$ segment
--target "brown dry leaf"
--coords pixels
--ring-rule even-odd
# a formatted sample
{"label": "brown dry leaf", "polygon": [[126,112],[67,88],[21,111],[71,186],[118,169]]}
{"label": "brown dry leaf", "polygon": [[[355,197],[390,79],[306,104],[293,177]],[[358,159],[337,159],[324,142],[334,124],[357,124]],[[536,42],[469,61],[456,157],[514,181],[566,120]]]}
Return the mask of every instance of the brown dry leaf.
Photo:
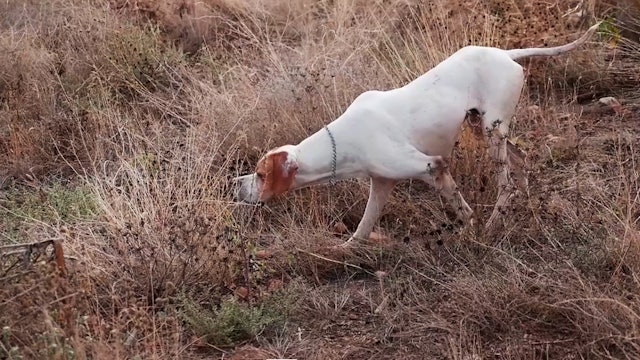
{"label": "brown dry leaf", "polygon": [[239,297],[243,299],[245,299],[248,297],[249,293],[249,289],[241,286],[242,287],[238,287],[235,291],[235,294]]}
{"label": "brown dry leaf", "polygon": [[284,285],[283,281],[279,279],[272,279],[268,281],[267,291],[270,292],[270,293],[273,292],[280,290]]}

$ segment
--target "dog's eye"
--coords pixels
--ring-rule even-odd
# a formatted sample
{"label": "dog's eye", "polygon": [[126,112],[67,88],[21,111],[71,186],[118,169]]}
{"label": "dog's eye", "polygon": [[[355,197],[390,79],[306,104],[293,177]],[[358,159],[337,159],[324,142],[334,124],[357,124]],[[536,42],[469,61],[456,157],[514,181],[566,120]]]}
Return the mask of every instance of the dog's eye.
{"label": "dog's eye", "polygon": [[262,180],[264,179],[264,174],[262,173],[257,173],[257,177]]}

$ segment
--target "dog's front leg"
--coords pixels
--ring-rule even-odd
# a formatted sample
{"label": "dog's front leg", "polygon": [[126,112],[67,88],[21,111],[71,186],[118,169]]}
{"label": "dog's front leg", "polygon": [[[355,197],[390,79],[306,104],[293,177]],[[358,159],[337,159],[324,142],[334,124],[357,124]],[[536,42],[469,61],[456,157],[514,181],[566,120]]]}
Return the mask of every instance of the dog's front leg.
{"label": "dog's front leg", "polygon": [[373,229],[374,226],[379,217],[383,207],[387,201],[394,187],[396,182],[392,180],[382,178],[372,177],[371,180],[369,198],[362,218],[354,234],[345,244],[349,244],[355,239],[364,239],[368,238]]}

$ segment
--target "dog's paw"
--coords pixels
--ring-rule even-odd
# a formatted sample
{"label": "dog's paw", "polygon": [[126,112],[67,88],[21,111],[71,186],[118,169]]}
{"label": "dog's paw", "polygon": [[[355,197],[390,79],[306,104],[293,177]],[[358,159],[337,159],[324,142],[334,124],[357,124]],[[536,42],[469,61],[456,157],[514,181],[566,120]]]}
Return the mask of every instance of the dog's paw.
{"label": "dog's paw", "polygon": [[352,236],[346,241],[340,244],[334,246],[331,248],[339,249],[343,249],[348,248],[355,244],[356,241],[354,237]]}
{"label": "dog's paw", "polygon": [[467,226],[471,226],[472,227],[475,225],[476,221],[473,211],[472,211],[469,213],[464,215],[466,216],[464,222]]}
{"label": "dog's paw", "polygon": [[458,221],[464,224],[473,225],[474,221],[473,217],[474,215],[474,211],[460,194],[461,193],[457,192],[454,204],[458,207],[455,208],[455,214]]}
{"label": "dog's paw", "polygon": [[498,209],[494,209],[494,210],[485,224],[485,231],[489,231],[493,229],[497,226],[498,222],[498,218],[500,214],[499,210]]}

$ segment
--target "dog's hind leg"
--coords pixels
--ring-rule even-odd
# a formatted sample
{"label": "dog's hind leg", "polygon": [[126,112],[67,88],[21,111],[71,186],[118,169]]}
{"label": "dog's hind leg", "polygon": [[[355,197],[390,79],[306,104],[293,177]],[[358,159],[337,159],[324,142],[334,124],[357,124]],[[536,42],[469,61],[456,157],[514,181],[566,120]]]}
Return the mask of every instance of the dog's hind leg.
{"label": "dog's hind leg", "polygon": [[486,228],[490,228],[494,223],[498,217],[502,215],[509,204],[511,198],[515,191],[515,187],[510,175],[510,170],[507,149],[507,140],[508,132],[500,130],[499,124],[494,129],[490,128],[495,124],[486,129],[486,135],[489,146],[488,150],[491,158],[498,163],[497,175],[498,185],[498,193],[496,202],[492,213],[486,223]]}
{"label": "dog's hind leg", "polygon": [[454,180],[449,172],[446,162],[439,156],[427,156],[408,144],[397,148],[393,152],[387,153],[388,156],[375,158],[375,163],[370,170],[371,181],[370,194],[363,216],[354,234],[345,244],[349,243],[356,239],[364,239],[368,238],[396,182],[408,179],[415,179],[424,181],[435,187],[447,200],[454,208],[459,218],[464,221],[470,221],[473,212],[460,193]]}
{"label": "dog's hind leg", "polygon": [[466,223],[473,224],[473,211],[460,193],[458,187],[448,169],[448,164],[444,163],[442,166],[435,170],[433,175],[423,177],[422,180],[433,186],[435,188],[444,196],[448,204],[453,207],[458,219]]}
{"label": "dog's hind leg", "polygon": [[487,143],[490,157],[498,163],[497,179],[498,181],[498,194],[494,209],[491,215],[487,221],[485,227],[490,228],[494,223],[506,210],[510,203],[511,199],[515,193],[516,187],[511,176],[511,163],[509,154],[508,143],[509,128],[511,120],[515,113],[516,107],[519,100],[522,84],[510,84],[508,90],[500,92],[506,96],[499,100],[502,101],[490,105],[484,114],[482,122]]}
{"label": "dog's hind leg", "polygon": [[408,145],[396,152],[403,155],[402,156],[387,162],[379,170],[382,176],[399,180],[406,179],[415,179],[424,181],[434,187],[446,200],[449,205],[452,206],[458,218],[466,223],[473,222],[472,218],[473,212],[461,194],[454,180],[449,171],[448,165],[446,160],[439,156],[429,156]]}

